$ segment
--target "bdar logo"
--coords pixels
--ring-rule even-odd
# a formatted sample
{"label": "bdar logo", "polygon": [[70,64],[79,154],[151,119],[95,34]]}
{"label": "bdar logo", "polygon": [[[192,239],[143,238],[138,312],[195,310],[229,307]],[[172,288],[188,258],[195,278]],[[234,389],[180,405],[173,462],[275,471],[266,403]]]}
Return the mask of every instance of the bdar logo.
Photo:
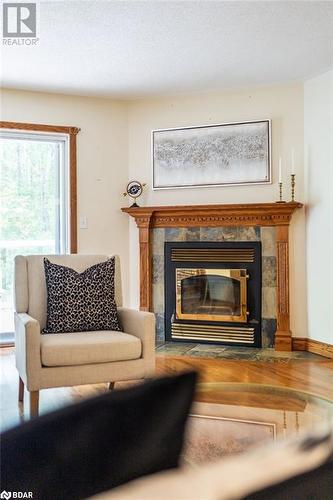
{"label": "bdar logo", "polygon": [[3,37],[7,38],[13,37],[17,38],[36,37],[36,3],[3,3]]}
{"label": "bdar logo", "polygon": [[0,497],[2,499],[6,499],[6,500],[10,499],[12,495],[11,492],[8,492],[4,490],[4,491],[1,492]]}
{"label": "bdar logo", "polygon": [[18,491],[8,492],[4,490],[5,491],[2,491],[0,495],[0,499],[7,499],[5,500],[12,499],[32,499],[33,497],[33,493],[31,492],[26,492]]}

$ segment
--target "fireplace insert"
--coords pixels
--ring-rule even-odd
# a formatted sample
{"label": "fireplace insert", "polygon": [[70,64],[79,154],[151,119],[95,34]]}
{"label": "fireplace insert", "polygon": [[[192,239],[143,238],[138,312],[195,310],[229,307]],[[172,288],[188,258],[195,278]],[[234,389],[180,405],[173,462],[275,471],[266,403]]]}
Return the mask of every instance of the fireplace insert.
{"label": "fireplace insert", "polygon": [[261,343],[261,242],[165,242],[165,331],[167,340],[209,342],[260,347]]}

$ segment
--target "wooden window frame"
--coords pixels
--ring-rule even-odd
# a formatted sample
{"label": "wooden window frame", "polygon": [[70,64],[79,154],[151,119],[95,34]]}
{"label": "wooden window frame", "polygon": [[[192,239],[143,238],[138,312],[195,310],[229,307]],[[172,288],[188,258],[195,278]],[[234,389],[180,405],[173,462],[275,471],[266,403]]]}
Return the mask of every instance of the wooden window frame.
{"label": "wooden window frame", "polygon": [[66,134],[69,136],[69,201],[70,205],[69,209],[70,237],[70,253],[77,253],[77,144],[76,137],[81,129],[76,127],[26,123],[14,122],[0,121],[0,129],[41,132],[57,133]]}

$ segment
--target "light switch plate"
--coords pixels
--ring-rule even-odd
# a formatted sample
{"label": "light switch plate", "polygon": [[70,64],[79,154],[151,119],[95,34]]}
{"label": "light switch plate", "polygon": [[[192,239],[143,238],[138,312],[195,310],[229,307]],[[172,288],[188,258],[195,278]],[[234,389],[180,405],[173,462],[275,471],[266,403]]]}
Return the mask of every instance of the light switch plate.
{"label": "light switch plate", "polygon": [[88,223],[87,216],[80,216],[79,219],[79,225],[80,229],[87,229],[88,227]]}

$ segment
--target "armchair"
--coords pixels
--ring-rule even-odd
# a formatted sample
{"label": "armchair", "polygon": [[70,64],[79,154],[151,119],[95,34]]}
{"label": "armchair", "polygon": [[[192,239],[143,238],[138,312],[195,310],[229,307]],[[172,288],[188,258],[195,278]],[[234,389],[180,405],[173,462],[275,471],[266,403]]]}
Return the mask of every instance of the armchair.
{"label": "armchair", "polygon": [[[30,393],[30,416],[38,415],[39,399],[39,390],[48,388],[108,382],[111,389],[115,382],[136,379],[141,379],[154,375],[155,369],[155,319],[152,313],[133,310],[122,307],[122,301],[119,258],[116,258],[115,296],[119,318],[124,331],[120,332],[108,331],[40,334],[46,323],[47,296],[42,254],[33,256],[15,256],[15,351],[16,365],[19,375],[19,401],[23,401],[24,385]],[[82,272],[89,267],[107,259],[107,255],[82,255],[56,255],[46,256],[54,263],[70,267],[78,272]]]}

